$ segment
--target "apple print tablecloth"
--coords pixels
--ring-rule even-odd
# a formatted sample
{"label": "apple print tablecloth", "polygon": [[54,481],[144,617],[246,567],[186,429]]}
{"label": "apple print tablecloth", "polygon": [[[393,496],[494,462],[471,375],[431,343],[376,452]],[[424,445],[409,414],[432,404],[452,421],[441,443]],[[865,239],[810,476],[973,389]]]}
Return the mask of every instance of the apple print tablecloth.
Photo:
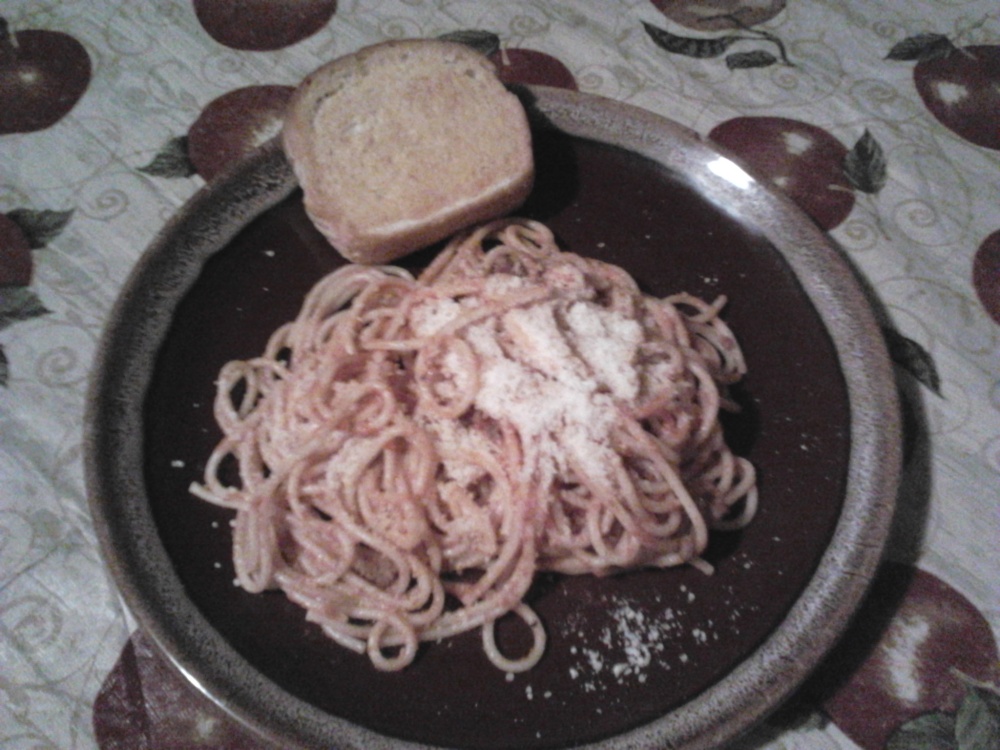
{"label": "apple print tablecloth", "polygon": [[81,429],[87,383],[97,339],[118,291],[145,246],[170,215],[225,164],[274,132],[290,88],[318,63],[382,39],[453,34],[495,57],[506,80],[548,83],[623,100],[668,116],[734,150],[760,175],[786,191],[843,248],[892,317],[886,333],[904,391],[908,457],[888,560],[849,639],[791,704],[737,744],[740,748],[1000,749],[1000,550],[1000,8],[994,0],[650,0],[486,3],[472,0],[5,0],[0,25],[0,748],[263,748],[179,682],[135,631],[102,566],[87,508],[81,463]]}

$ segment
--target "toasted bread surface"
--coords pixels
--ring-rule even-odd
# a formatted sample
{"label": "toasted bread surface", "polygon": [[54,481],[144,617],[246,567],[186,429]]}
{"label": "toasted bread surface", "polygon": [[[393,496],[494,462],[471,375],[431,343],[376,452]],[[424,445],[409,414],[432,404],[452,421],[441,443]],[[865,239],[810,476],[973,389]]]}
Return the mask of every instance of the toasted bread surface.
{"label": "toasted bread surface", "polygon": [[530,192],[534,175],[530,130],[522,103],[499,82],[492,63],[473,49],[457,43],[434,40],[400,40],[373,45],[322,66],[303,81],[290,102],[282,135],[284,148],[302,188],[307,212],[332,245],[351,262],[384,263],[444,238],[469,225],[503,215],[518,207]]}

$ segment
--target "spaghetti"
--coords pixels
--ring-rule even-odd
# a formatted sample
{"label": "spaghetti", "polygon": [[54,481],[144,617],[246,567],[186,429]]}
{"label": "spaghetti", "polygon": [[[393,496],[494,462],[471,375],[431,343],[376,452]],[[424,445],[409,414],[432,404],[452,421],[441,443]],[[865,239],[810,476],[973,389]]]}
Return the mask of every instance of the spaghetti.
{"label": "spaghetti", "polygon": [[[711,528],[737,528],[750,521],[757,505],[752,465],[726,447],[717,413],[732,406],[724,391],[746,371],[742,354],[719,314],[725,299],[709,303],[683,293],[660,300],[642,294],[630,276],[617,267],[559,250],[549,229],[537,222],[516,220],[491,223],[456,237],[417,279],[400,268],[347,265],[324,278],[310,291],[296,320],[276,330],[259,358],[227,363],[220,372],[214,414],[224,434],[193,494],[235,511],[233,543],[237,583],[251,593],[279,587],[331,638],[388,671],[403,668],[414,659],[419,644],[481,627],[485,652],[496,666],[515,673],[533,667],[544,650],[545,632],[525,598],[536,571],[603,575],[643,566],[699,565]],[[508,657],[495,645],[494,622],[510,612],[520,617],[531,631],[534,646],[524,656]]]}

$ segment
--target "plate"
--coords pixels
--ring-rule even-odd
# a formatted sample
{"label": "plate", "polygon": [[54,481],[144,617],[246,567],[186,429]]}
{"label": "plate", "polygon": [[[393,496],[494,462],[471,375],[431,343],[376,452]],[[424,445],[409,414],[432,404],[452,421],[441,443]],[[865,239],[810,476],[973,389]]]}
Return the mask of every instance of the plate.
{"label": "plate", "polygon": [[[87,420],[87,474],[92,511],[107,563],[140,625],[190,681],[238,719],[287,747],[572,747],[716,747],[763,718],[798,686],[836,640],[861,599],[882,552],[893,507],[900,455],[894,379],[875,314],[844,256],[801,211],[688,129],[641,109],[576,92],[530,86],[519,91],[533,120],[537,186],[520,213],[551,225],[563,249],[621,264],[652,295],[684,291],[708,298],[727,296],[725,316],[745,351],[749,373],[733,394],[743,409],[724,421],[730,446],[753,461],[759,473],[760,512],[743,532],[713,533],[706,557],[717,569],[711,576],[689,567],[639,571],[608,578],[539,575],[529,597],[549,633],[544,659],[530,672],[510,676],[488,664],[477,631],[423,647],[415,663],[401,673],[383,673],[325,638],[282,593],[251,595],[232,585],[230,512],[195,499],[188,492],[220,436],[212,415],[214,380],[224,361],[257,355],[273,329],[294,317],[308,288],[342,262],[307,220],[293,175],[273,141],[190,199],[143,254],[113,311],[94,371]],[[436,251],[430,247],[401,263],[416,270]],[[498,637],[517,640],[517,632],[500,628]]]}

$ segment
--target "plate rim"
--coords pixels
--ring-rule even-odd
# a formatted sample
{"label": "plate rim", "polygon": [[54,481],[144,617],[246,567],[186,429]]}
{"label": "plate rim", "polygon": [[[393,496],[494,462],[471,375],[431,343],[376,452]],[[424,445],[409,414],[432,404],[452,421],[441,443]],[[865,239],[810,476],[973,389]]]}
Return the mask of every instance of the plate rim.
{"label": "plate rim", "polygon": [[[736,737],[782,704],[820,662],[841,635],[869,587],[888,538],[902,463],[899,403],[892,366],[873,305],[844,252],[784,194],[744,172],[749,181],[728,180],[705,168],[709,158],[739,165],[739,159],[671,119],[637,106],[591,94],[542,86],[516,86],[533,123],[623,148],[680,172],[704,197],[750,221],[788,262],[832,340],[845,381],[850,411],[850,445],[843,507],[830,542],[810,580],[776,629],[732,670],[696,697],[651,722],[586,746],[595,750],[663,746],[687,750],[706,750]],[[144,498],[141,441],[125,439],[142,431],[142,405],[150,376],[142,362],[154,361],[178,302],[197,279],[204,261],[227,243],[251,220],[291,195],[298,186],[276,138],[198,190],[165,224],[140,256],[115,301],[101,335],[89,384],[84,419],[84,464],[87,495],[101,554],[132,616],[167,659],[196,688],[241,723],[273,741],[317,748],[335,741],[345,747],[418,750],[432,746],[392,738],[333,716],[291,695],[255,670],[222,638],[187,598],[178,576],[162,575],[172,567]],[[144,301],[169,299],[152,317]],[[225,218],[218,215],[219,198],[225,196]],[[280,702],[288,709],[275,715],[270,709]]]}

